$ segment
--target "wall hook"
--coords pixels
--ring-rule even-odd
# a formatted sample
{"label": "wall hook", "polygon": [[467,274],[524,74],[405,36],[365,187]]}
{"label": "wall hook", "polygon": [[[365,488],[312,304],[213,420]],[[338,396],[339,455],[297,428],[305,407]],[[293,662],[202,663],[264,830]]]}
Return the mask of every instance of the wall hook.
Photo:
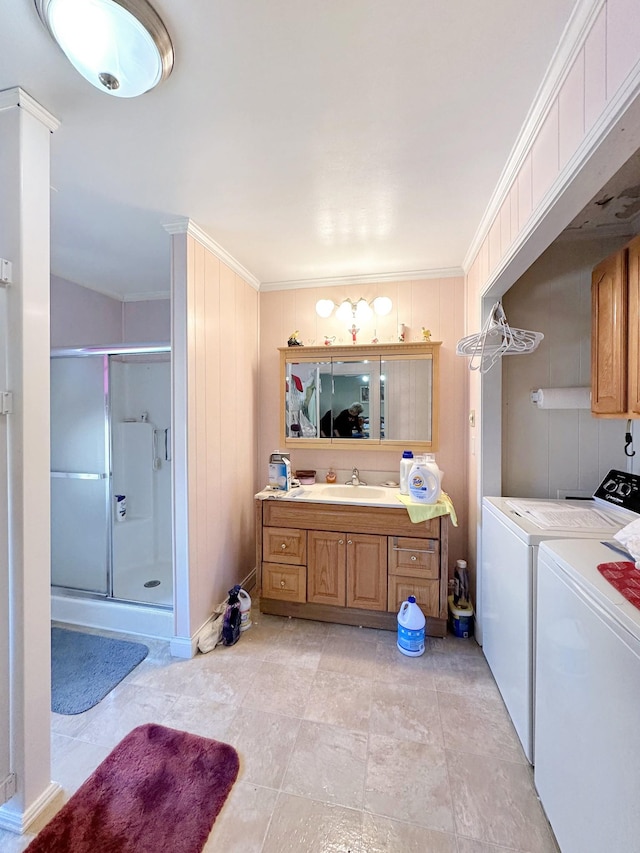
{"label": "wall hook", "polygon": [[635,456],[635,452],[632,448],[629,453],[629,449],[632,445],[633,441],[633,437],[631,431],[631,418],[627,422],[627,430],[625,436],[625,445],[624,452],[627,457],[631,457]]}

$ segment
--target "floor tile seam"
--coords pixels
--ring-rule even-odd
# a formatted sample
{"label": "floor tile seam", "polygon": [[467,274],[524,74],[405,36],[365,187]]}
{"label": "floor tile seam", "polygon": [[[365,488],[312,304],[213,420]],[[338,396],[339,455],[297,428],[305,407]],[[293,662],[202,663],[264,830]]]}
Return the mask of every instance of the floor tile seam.
{"label": "floor tile seam", "polygon": [[472,755],[481,758],[498,761],[502,764],[509,765],[522,768],[523,767],[528,771],[532,772],[532,767],[526,759],[523,761],[517,761],[484,752],[479,752],[469,749],[458,749],[454,747],[445,747],[445,752],[465,756],[470,756]]}
{"label": "floor tile seam", "polygon": [[[456,817],[456,812],[453,793],[449,763],[447,756],[447,749],[445,745],[444,734],[444,728],[442,720],[442,710],[440,707],[439,698],[437,698],[438,708],[438,714],[440,721],[440,725],[443,736],[443,745],[444,763],[447,782],[447,786],[450,800],[450,810],[452,819],[453,831],[454,836],[457,836],[458,823]],[[458,849],[457,837],[456,839],[456,846]]]}
{"label": "floor tile seam", "polygon": [[[438,833],[449,837],[453,839],[457,839],[457,834],[453,831],[443,830],[443,829],[431,826],[406,818],[394,817],[383,813],[377,812],[365,806],[362,810],[363,814],[372,817],[377,817],[400,824],[413,827],[431,832]],[[521,853],[521,851],[515,851],[515,853]],[[470,839],[476,841],[478,839]]]}
{"label": "floor tile seam", "polygon": [[456,840],[460,839],[465,841],[469,841],[482,844],[488,847],[493,851],[495,849],[496,853],[527,853],[527,849],[525,848],[505,846],[495,842],[486,841],[463,833],[455,833]]}

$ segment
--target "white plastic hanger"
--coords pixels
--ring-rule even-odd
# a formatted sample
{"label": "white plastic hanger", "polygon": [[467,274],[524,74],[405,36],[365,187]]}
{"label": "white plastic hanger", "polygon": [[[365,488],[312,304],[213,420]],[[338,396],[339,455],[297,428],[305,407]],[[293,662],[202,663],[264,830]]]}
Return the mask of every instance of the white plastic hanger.
{"label": "white plastic hanger", "polygon": [[469,370],[478,370],[482,373],[486,372],[504,355],[526,354],[534,351],[544,337],[543,333],[510,327],[500,301],[494,305],[480,333],[475,334],[464,337],[457,342],[456,354],[471,358],[469,365]]}

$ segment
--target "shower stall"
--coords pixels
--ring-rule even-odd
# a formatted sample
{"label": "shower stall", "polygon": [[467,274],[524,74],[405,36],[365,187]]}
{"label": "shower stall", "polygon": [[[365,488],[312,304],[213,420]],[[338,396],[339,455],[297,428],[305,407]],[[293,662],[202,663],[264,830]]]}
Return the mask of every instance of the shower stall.
{"label": "shower stall", "polygon": [[171,499],[171,357],[169,345],[141,345],[52,350],[51,367],[51,553],[52,619],[75,624],[166,637],[173,632],[172,512]]}

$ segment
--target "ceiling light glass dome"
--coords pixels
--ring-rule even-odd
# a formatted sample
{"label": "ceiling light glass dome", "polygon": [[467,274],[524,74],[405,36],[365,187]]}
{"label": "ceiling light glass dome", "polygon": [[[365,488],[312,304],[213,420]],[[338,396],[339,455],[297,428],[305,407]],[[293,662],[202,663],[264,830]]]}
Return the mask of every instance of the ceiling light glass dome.
{"label": "ceiling light glass dome", "polygon": [[52,35],[77,71],[97,88],[112,95],[125,98],[138,96],[153,88],[171,73],[174,56],[171,39],[159,16],[146,0],[35,0],[38,13]]}

